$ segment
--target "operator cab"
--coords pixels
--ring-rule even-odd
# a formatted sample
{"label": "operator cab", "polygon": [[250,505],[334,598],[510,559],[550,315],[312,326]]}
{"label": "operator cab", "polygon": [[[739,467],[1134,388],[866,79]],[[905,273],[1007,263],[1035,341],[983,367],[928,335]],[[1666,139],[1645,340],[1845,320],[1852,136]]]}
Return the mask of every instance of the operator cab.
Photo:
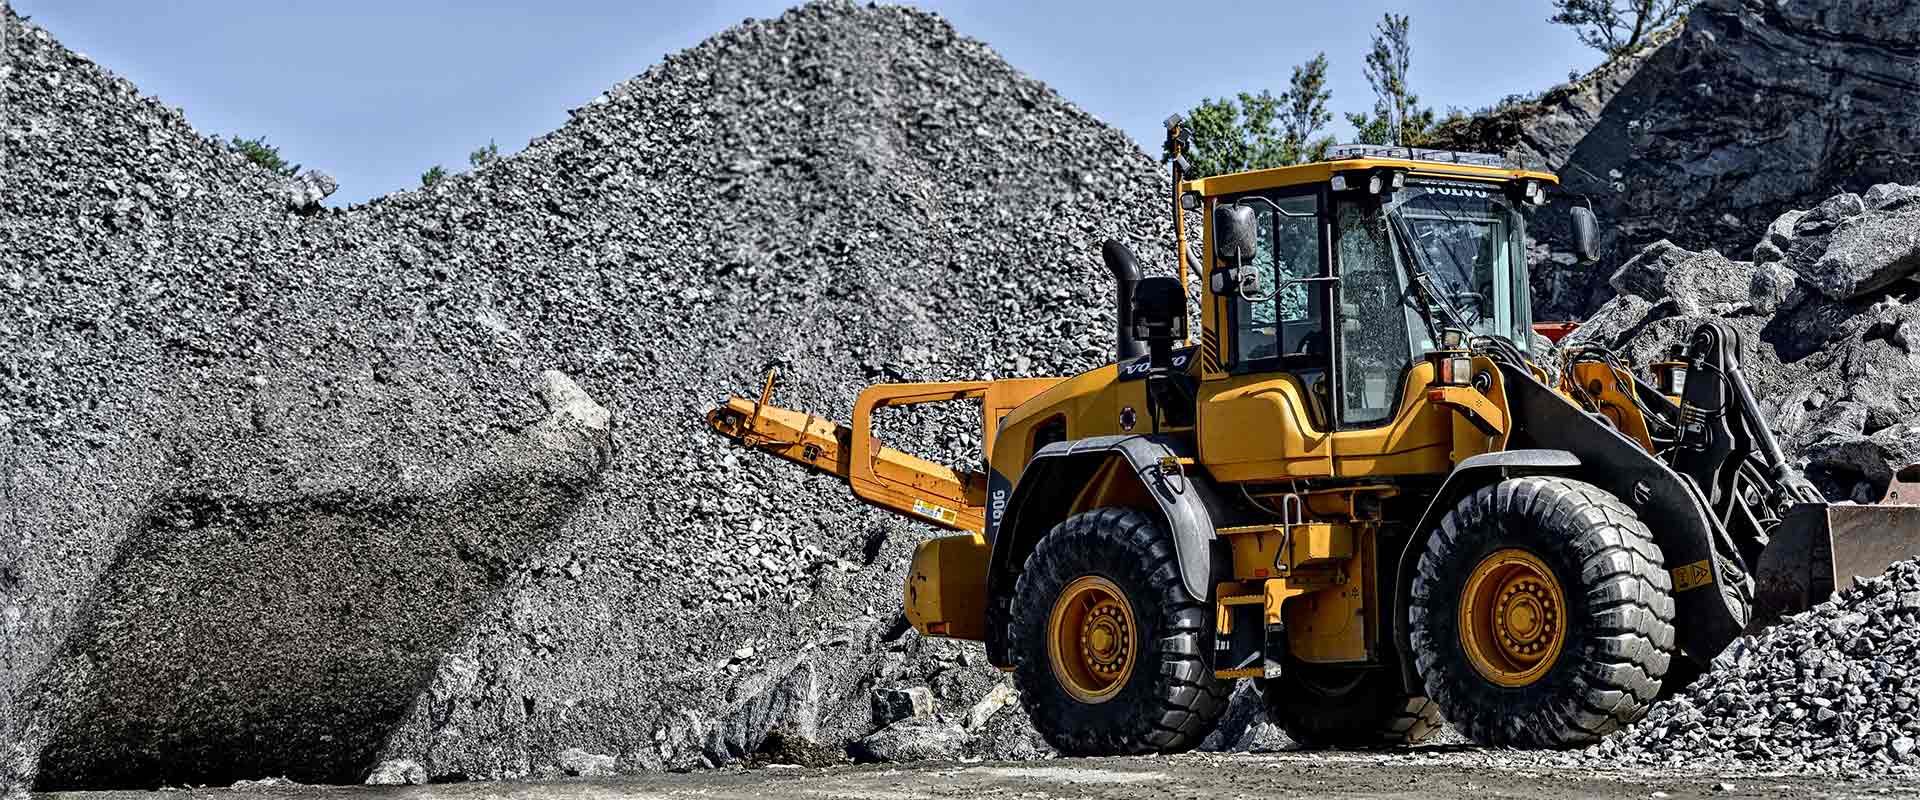
{"label": "operator cab", "polygon": [[[1243,392],[1210,393],[1220,402],[1245,405],[1254,393],[1282,393],[1282,412],[1298,418],[1301,436],[1388,426],[1401,413],[1413,373],[1433,352],[1459,350],[1467,340],[1496,336],[1522,352],[1532,348],[1524,208],[1543,203],[1554,175],[1510,166],[1495,156],[1396,147],[1352,145],[1337,147],[1328,161],[1185,181],[1180,187],[1182,207],[1204,213],[1207,261],[1203,283],[1201,360],[1203,380],[1262,385]],[[1269,478],[1297,477],[1303,456],[1292,467],[1267,469]],[[1309,469],[1307,474],[1338,474],[1329,453],[1327,466]],[[1214,452],[1238,448],[1214,439]],[[1267,386],[1277,375],[1292,386]]]}

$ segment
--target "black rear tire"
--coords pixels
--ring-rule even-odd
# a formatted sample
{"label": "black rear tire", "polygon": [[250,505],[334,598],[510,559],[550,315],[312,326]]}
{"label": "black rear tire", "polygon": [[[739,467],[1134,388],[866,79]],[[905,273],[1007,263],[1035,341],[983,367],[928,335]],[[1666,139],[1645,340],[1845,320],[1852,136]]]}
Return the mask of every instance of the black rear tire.
{"label": "black rear tire", "polygon": [[[1048,533],[1028,559],[1014,589],[1009,640],[1021,700],[1039,733],[1057,750],[1066,755],[1089,756],[1178,752],[1193,748],[1214,729],[1225,710],[1232,683],[1216,678],[1211,660],[1213,609],[1189,596],[1182,585],[1172,542],[1157,517],[1129,508],[1100,508],[1069,517]],[[1091,576],[1121,591],[1131,609],[1133,662],[1125,677],[1116,679],[1108,694],[1091,703],[1065,686],[1048,652],[1056,603],[1075,582]]]}
{"label": "black rear tire", "polygon": [[[1523,476],[1482,488],[1457,504],[1428,539],[1410,595],[1411,645],[1427,690],[1451,724],[1470,740],[1489,745],[1538,748],[1585,746],[1638,719],[1657,698],[1674,654],[1674,599],[1662,552],[1645,525],[1618,499],[1594,485],[1565,478]],[[1551,613],[1539,612],[1549,628],[1560,627],[1558,647],[1537,647],[1510,672],[1488,665],[1488,653],[1501,654],[1507,630],[1535,632],[1537,607],[1516,617],[1499,617],[1498,610],[1515,606],[1483,602],[1477,607],[1497,610],[1484,617],[1461,611],[1478,577],[1499,564],[1523,562],[1546,567],[1560,592]],[[1471,627],[1499,632],[1469,655]]]}
{"label": "black rear tire", "polygon": [[1258,681],[1269,720],[1282,729],[1297,745],[1310,748],[1402,746],[1425,742],[1445,727],[1438,705],[1423,695],[1409,695],[1402,687],[1397,674],[1384,669],[1338,670],[1290,664],[1281,677]]}

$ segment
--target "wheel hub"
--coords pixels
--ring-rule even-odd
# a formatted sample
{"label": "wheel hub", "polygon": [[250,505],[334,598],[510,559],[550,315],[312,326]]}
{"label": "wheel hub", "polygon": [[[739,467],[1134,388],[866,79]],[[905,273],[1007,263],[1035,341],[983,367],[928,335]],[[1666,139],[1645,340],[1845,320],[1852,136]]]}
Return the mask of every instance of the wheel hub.
{"label": "wheel hub", "polygon": [[1135,657],[1135,625],[1131,606],[1121,589],[1109,579],[1099,576],[1083,576],[1069,584],[1056,600],[1050,620],[1049,657],[1056,678],[1067,693],[1084,703],[1103,702],[1116,694],[1130,676]]}
{"label": "wheel hub", "polygon": [[1521,549],[1505,549],[1486,556],[1473,570],[1463,588],[1460,610],[1460,640],[1473,666],[1484,678],[1503,686],[1527,686],[1540,678],[1553,664],[1564,644],[1564,595],[1555,575],[1540,558]]}

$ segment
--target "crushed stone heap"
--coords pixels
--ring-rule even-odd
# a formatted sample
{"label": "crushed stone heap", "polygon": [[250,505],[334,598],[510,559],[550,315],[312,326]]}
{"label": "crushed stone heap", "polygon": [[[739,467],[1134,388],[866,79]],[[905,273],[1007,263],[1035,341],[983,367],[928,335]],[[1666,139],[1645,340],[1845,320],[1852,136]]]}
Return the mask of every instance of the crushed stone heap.
{"label": "crushed stone heap", "polygon": [[1588,755],[1600,761],[1705,766],[1730,761],[1835,774],[1910,772],[1920,763],[1920,619],[1920,561],[1900,562],[1882,576],[1863,579],[1831,600],[1756,636],[1739,639],[1715,660],[1711,670],[1682,693],[1653,707],[1640,724],[1597,745]]}
{"label": "crushed stone heap", "polygon": [[[735,451],[703,429],[702,411],[784,362],[780,402],[846,418],[857,390],[872,382],[1073,373],[1111,359],[1111,286],[1098,252],[1109,236],[1130,242],[1151,270],[1172,267],[1164,172],[1132,142],[926,12],[823,1],[727,30],[595,98],[514,157],[346,210],[315,209],[322,175],[288,180],[255,167],[34,24],[7,12],[0,131],[6,154],[0,210],[0,526],[0,786],[149,788],[284,776],[304,782],[528,777],[698,767],[754,757],[846,758],[847,744],[901,718],[883,698],[918,685],[933,695],[904,715],[950,749],[1002,758],[1037,753],[1023,716],[974,647],[919,640],[899,624],[899,590],[910,550],[929,530],[853,503],[841,485]],[[978,457],[977,434],[900,426],[907,449]]]}

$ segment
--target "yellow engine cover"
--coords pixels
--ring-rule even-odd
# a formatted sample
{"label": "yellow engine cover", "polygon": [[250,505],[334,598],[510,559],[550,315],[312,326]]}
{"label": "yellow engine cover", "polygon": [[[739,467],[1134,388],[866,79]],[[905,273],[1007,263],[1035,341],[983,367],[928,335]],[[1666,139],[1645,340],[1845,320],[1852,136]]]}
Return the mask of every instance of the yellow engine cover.
{"label": "yellow engine cover", "polygon": [[986,579],[991,549],[975,535],[958,535],[930,539],[916,547],[906,583],[904,608],[907,619],[921,635],[980,641],[986,637]]}

